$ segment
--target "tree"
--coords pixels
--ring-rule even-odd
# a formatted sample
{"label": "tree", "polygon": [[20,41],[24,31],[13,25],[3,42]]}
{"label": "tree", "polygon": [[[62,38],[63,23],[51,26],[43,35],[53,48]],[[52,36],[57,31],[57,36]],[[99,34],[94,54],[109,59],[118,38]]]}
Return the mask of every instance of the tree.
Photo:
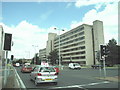
{"label": "tree", "polygon": [[37,64],[37,65],[41,64],[41,62],[39,58],[38,53],[36,53],[34,57],[32,59],[31,64]]}
{"label": "tree", "polygon": [[41,62],[39,58],[38,54],[37,52],[35,57],[36,59],[36,64],[39,65],[41,64]]}
{"label": "tree", "polygon": [[117,43],[115,39],[111,39],[110,41],[109,39],[109,42],[107,46],[107,48],[109,51],[109,52],[106,58],[106,63],[112,66],[115,64],[118,64],[119,63],[118,58],[118,50],[119,46],[117,46]]}
{"label": "tree", "polygon": [[53,50],[53,51],[49,53],[49,55],[48,60],[49,58],[52,65],[57,64],[58,56],[58,51],[57,50]]}
{"label": "tree", "polygon": [[22,59],[19,59],[17,62],[21,64],[22,64]]}
{"label": "tree", "polygon": [[111,47],[115,47],[117,44],[116,40],[113,38],[110,40],[109,41],[108,46]]}
{"label": "tree", "polygon": [[32,64],[34,64],[34,58],[32,58],[31,63]]}
{"label": "tree", "polygon": [[38,63],[38,59],[39,61],[38,54],[39,53],[36,53],[34,58],[36,66]]}

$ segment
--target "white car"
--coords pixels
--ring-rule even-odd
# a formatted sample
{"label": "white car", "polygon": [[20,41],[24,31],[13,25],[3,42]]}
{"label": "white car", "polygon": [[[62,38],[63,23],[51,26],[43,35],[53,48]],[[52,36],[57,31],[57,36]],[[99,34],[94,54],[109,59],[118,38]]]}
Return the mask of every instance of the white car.
{"label": "white car", "polygon": [[36,65],[33,70],[30,74],[30,80],[33,80],[35,83],[35,85],[38,85],[38,83],[44,83],[48,82],[52,83],[57,84],[58,74],[58,72],[57,74],[54,68],[55,67],[50,66],[48,67],[44,67],[40,65]]}
{"label": "white car", "polygon": [[20,63],[17,63],[15,64],[17,68],[18,67],[20,66]]}
{"label": "white car", "polygon": [[81,69],[81,67],[79,63],[69,63],[69,68],[72,69]]}
{"label": "white car", "polygon": [[30,65],[30,63],[26,63],[23,65]]}

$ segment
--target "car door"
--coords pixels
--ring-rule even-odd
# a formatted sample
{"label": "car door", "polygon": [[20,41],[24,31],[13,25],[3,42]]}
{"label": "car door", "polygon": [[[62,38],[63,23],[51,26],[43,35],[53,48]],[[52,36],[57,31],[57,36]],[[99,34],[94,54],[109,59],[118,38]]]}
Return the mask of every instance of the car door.
{"label": "car door", "polygon": [[72,62],[71,67],[73,70],[74,68],[74,64]]}

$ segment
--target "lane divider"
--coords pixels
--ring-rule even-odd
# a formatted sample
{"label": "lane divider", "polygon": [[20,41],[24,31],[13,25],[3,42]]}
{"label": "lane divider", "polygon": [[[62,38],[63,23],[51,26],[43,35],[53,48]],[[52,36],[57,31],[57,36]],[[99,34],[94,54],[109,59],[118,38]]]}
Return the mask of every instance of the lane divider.
{"label": "lane divider", "polygon": [[15,73],[15,74],[17,78],[16,78],[19,83],[19,84],[21,87],[19,88],[25,89],[26,89],[26,88],[23,82],[17,72],[15,68],[14,67]]}

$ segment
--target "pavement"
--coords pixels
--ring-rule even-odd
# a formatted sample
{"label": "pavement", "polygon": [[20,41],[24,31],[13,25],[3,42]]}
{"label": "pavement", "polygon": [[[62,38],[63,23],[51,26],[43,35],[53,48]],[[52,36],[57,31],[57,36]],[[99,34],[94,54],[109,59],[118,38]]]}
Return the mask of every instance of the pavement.
{"label": "pavement", "polygon": [[[106,80],[116,82],[120,82],[120,76],[118,75],[119,76],[107,77],[97,77],[97,79]],[[115,69],[115,68],[119,69],[119,67],[117,66],[115,67],[105,67],[108,69]]]}
{"label": "pavement", "polygon": [[113,77],[97,77],[97,79],[105,80],[117,82],[120,82],[120,76],[115,76]]}

